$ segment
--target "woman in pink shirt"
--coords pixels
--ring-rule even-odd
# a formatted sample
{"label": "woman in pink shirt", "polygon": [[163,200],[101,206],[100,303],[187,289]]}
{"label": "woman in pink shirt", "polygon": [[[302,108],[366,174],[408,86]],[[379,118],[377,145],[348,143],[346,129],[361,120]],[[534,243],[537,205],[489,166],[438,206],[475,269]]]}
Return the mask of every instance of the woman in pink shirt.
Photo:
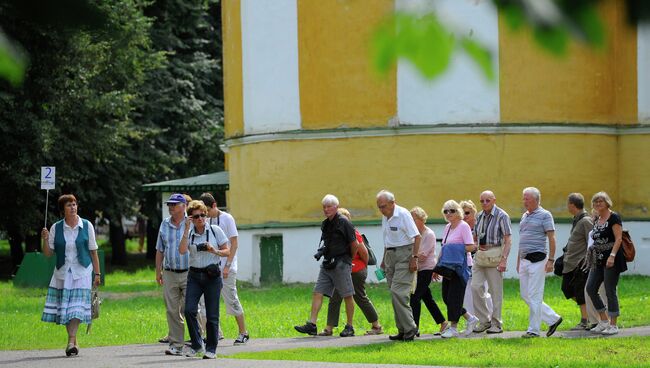
{"label": "woman in pink shirt", "polygon": [[434,232],[425,225],[428,215],[421,207],[414,207],[410,212],[421,235],[421,239],[418,258],[417,285],[415,291],[410,298],[410,305],[412,309],[414,321],[418,327],[418,331],[416,335],[419,336],[419,325],[421,310],[421,302],[424,302],[427,309],[437,324],[441,326],[440,331],[443,332],[446,328],[448,324],[432,296],[429,286],[432,280],[433,270],[436,264],[435,250],[436,240]]}

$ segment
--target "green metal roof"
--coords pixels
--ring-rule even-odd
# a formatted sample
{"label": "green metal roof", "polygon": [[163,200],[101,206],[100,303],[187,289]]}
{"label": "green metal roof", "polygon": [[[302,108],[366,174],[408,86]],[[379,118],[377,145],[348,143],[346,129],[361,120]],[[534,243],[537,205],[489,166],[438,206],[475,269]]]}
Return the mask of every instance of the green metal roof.
{"label": "green metal roof", "polygon": [[141,185],[144,192],[169,192],[192,191],[205,191],[221,189],[228,189],[229,185],[229,175],[227,171],[224,171],[185,178],[147,184]]}

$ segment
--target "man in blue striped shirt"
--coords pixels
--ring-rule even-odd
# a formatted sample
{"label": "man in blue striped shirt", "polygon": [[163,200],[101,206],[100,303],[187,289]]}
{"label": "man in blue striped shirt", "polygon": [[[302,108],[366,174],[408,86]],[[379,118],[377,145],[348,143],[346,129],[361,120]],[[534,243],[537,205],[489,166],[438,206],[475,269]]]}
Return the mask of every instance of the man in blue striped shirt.
{"label": "man in blue striped shirt", "polygon": [[184,315],[185,294],[189,264],[189,254],[180,254],[179,250],[180,242],[185,230],[185,222],[187,199],[181,194],[172,194],[166,202],[171,216],[163,220],[160,227],[156,247],[156,282],[163,287],[163,291],[166,308],[166,314],[169,332],[169,346],[165,353],[167,355],[181,355],[184,342]]}

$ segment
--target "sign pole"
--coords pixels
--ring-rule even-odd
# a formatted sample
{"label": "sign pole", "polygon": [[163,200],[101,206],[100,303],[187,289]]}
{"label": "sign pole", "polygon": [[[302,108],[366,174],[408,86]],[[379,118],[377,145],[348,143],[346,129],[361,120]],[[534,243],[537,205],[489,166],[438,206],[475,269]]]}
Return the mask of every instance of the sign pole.
{"label": "sign pole", "polygon": [[45,213],[44,224],[44,228],[47,228],[47,216],[48,208],[49,194],[49,190],[50,189],[46,190],[46,200]]}

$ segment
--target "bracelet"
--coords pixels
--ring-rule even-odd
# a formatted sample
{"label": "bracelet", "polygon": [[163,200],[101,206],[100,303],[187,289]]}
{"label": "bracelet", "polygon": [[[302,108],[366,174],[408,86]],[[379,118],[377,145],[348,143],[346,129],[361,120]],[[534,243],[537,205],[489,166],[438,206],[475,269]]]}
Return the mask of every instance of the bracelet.
{"label": "bracelet", "polygon": [[554,260],[555,259],[549,258],[547,261],[553,262]]}
{"label": "bracelet", "polygon": [[617,255],[614,253],[610,253],[609,257],[610,255],[610,257],[614,257]]}
{"label": "bracelet", "polygon": [[101,273],[95,273],[95,276],[101,276]]}

